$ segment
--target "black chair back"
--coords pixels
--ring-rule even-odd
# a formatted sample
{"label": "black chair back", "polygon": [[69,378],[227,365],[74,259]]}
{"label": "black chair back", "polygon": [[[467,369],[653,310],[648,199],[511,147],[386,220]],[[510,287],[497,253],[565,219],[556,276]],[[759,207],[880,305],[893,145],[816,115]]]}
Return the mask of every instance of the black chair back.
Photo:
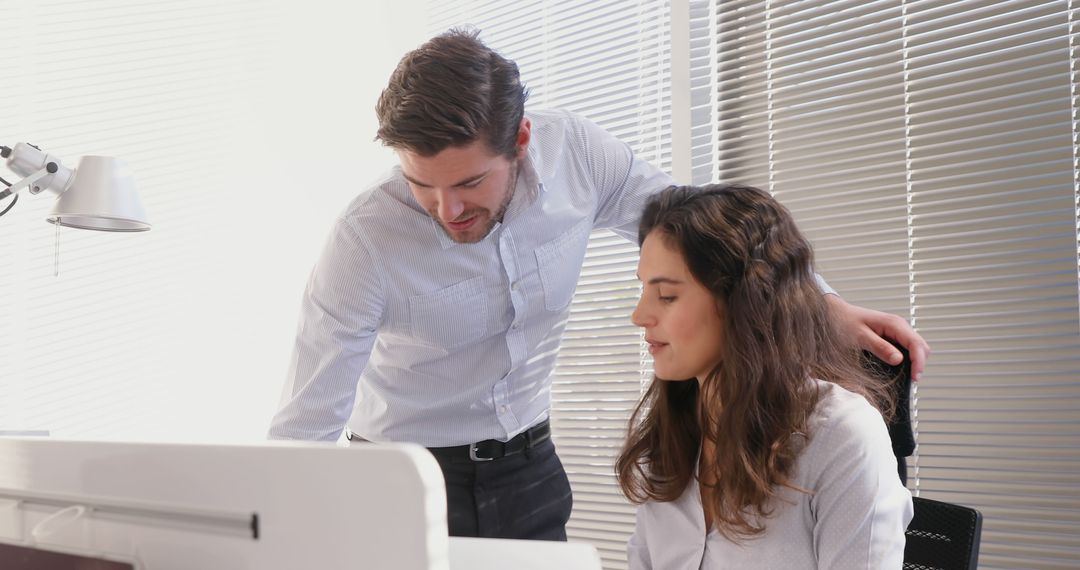
{"label": "black chair back", "polygon": [[898,461],[898,474],[903,484],[907,485],[907,471],[906,458],[914,452],[916,445],[911,422],[910,399],[912,385],[911,372],[911,361],[907,350],[896,342],[890,341],[903,355],[902,363],[894,366],[886,363],[867,351],[863,352],[864,368],[872,375],[887,383],[893,391],[895,401],[891,419],[887,426],[892,445],[893,452]]}
{"label": "black chair back", "polygon": [[[982,523],[982,514],[973,508],[913,496],[914,516],[907,530],[903,570],[977,570]],[[895,407],[888,428],[894,454],[897,458],[900,479],[906,485],[907,479],[905,458],[914,452],[916,444],[912,429],[910,409],[911,375],[911,364],[908,352],[896,342],[889,341],[904,354],[902,363],[894,366],[885,363],[869,352],[863,352],[865,368],[873,375],[890,385],[896,397]]]}
{"label": "black chair back", "polygon": [[914,497],[914,516],[906,532],[906,541],[903,570],[977,570],[982,524],[982,514],[974,509],[940,501]]}

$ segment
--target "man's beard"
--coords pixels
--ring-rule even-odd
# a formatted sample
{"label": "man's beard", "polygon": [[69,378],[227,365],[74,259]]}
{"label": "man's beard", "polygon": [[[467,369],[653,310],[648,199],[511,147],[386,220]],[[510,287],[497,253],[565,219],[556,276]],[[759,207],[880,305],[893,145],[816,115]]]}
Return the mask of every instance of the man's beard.
{"label": "man's beard", "polygon": [[476,243],[483,240],[491,231],[497,223],[501,222],[516,191],[518,171],[518,160],[515,159],[511,165],[507,188],[504,199],[496,214],[492,217],[490,210],[479,208],[466,211],[460,215],[459,219],[466,220],[475,216],[488,216],[482,229],[471,228],[466,235],[455,235],[439,217],[436,211],[429,210],[429,215],[439,222],[439,226],[450,239],[458,243]]}

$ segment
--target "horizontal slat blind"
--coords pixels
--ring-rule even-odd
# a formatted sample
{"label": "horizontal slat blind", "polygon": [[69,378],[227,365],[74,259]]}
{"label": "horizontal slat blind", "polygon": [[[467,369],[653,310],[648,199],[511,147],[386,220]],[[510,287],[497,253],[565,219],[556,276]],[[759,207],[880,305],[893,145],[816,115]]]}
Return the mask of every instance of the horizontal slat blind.
{"label": "horizontal slat blind", "polygon": [[1078,329],[1075,185],[1072,81],[1067,2],[949,2],[928,0],[907,6],[913,280],[918,324],[935,348],[932,373],[920,388],[918,486],[928,495],[981,508],[985,516],[982,564],[985,568],[1076,567],[1080,562],[1080,339]]}
{"label": "horizontal slat blind", "polygon": [[[566,109],[583,114],[633,147],[638,157],[670,171],[670,15],[667,1],[541,1],[521,3],[432,2],[431,31],[436,34],[456,25],[471,24],[481,30],[481,38],[520,65],[522,76],[531,91],[530,108]],[[629,413],[640,397],[642,380],[652,374],[647,363],[643,363],[641,335],[628,319],[640,291],[636,280],[637,246],[603,230],[592,235],[557,365],[553,391],[553,431],[574,491],[574,510],[568,529],[571,540],[589,541],[600,550],[606,569],[625,568],[625,543],[633,527],[633,509],[617,489],[612,465],[624,438]]]}
{"label": "horizontal slat blind", "polygon": [[753,2],[719,3],[717,46],[720,66],[717,76],[719,98],[717,136],[721,151],[717,158],[719,181],[749,184],[770,190],[791,210],[816,248],[820,272],[851,302],[905,315],[909,313],[904,101],[900,0],[876,1],[843,0],[811,3]]}
{"label": "horizontal slat blind", "polygon": [[781,4],[770,11],[772,102],[772,190],[793,212],[815,246],[821,273],[851,302],[907,316],[909,311],[905,151],[904,92],[900,3],[893,0],[870,2],[841,0],[822,6],[822,15],[802,4]]}
{"label": "horizontal slat blind", "polygon": [[[225,218],[231,185],[218,186],[249,155],[234,144],[237,134],[253,123],[247,113],[264,85],[262,50],[271,44],[277,7],[257,2],[222,3],[194,0],[175,5],[117,0],[88,3],[50,1],[0,3],[0,13],[12,50],[0,95],[0,135],[7,146],[22,141],[36,143],[74,168],[80,155],[101,154],[120,156],[131,165],[154,230],[139,235],[60,229],[60,277],[54,275],[54,228],[43,221],[54,201],[24,194],[15,208],[0,220],[0,284],[5,306],[0,323],[0,429],[41,429],[63,437],[147,438],[169,433],[180,438],[180,418],[191,420],[191,408],[179,403],[171,388],[200,386],[198,378],[174,372],[189,360],[185,342],[172,331],[206,329],[206,322],[187,322],[181,300],[193,302],[201,286],[209,299],[221,289],[208,278],[198,285],[206,250],[223,247],[214,241],[216,215]],[[214,400],[192,388],[185,403]],[[158,432],[144,429],[167,421]]]}
{"label": "horizontal slat blind", "polygon": [[746,1],[716,2],[717,96],[716,171],[720,179],[768,187],[791,209],[816,246],[821,273],[850,301],[908,316],[935,349],[917,399],[919,449],[912,487],[924,496],[975,506],[985,514],[981,568],[1074,568],[1080,560],[1080,341],[1078,297],[1077,66],[1076,7],[1065,1]]}
{"label": "horizontal slat blind", "polygon": [[[11,211],[0,219],[0,291],[2,306],[0,320],[0,370],[8,378],[0,378],[0,430],[28,429],[29,425],[22,408],[22,394],[25,360],[26,281],[24,277],[29,257],[25,254],[29,241],[29,219],[18,214],[32,201],[22,195]],[[0,89],[0,143],[10,147],[16,143],[10,137],[26,129],[19,90],[10,88]],[[6,84],[26,76],[24,67],[30,43],[23,26],[12,26],[9,21],[7,30],[10,53],[5,59],[10,62],[6,69]],[[9,3],[3,12],[15,22],[22,22],[29,7],[26,3]],[[14,184],[18,177],[0,166],[0,178]],[[0,201],[0,211],[12,204],[12,198]]]}
{"label": "horizontal slat blind", "polygon": [[716,153],[714,181],[755,185],[766,189],[770,173],[770,115],[771,105],[766,74],[765,36],[766,32],[765,2],[761,0],[742,0],[729,2],[716,2],[715,45],[716,69],[714,73],[716,104],[713,148]]}
{"label": "horizontal slat blind", "polygon": [[714,111],[716,104],[716,83],[713,79],[717,61],[716,43],[713,39],[715,31],[715,9],[711,0],[691,0],[688,7],[690,11],[690,63],[691,75],[690,79],[691,115],[691,180],[679,182],[701,185],[713,182],[715,173],[715,145]]}

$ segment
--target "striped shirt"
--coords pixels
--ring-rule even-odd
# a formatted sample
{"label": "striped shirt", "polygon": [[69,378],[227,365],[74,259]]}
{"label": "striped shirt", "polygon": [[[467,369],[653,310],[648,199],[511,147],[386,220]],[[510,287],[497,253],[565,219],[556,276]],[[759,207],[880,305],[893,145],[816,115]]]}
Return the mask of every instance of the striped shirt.
{"label": "striped shirt", "polygon": [[397,167],[353,201],[339,218],[312,273],[303,300],[296,341],[280,408],[272,421],[270,438],[336,440],[347,423],[351,432],[371,441],[412,441],[429,447],[458,445],[488,439],[507,440],[549,416],[552,371],[592,229],[607,228],[634,241],[646,198],[672,184],[670,176],[634,156],[629,147],[592,123],[566,112],[529,112],[533,135],[505,216],[483,240],[472,244],[454,243],[415,200]]}
{"label": "striped shirt", "polygon": [[337,440],[347,424],[351,432],[371,441],[408,441],[431,447],[460,445],[487,439],[506,440],[549,417],[552,372],[592,229],[606,228],[634,242],[646,198],[674,183],[670,176],[634,156],[629,147],[591,122],[567,112],[530,112],[532,139],[505,216],[479,243],[454,243],[414,198],[397,166],[353,201],[339,218],[310,277],[302,304],[296,340],[280,409],[272,421],[269,436],[276,439]]}

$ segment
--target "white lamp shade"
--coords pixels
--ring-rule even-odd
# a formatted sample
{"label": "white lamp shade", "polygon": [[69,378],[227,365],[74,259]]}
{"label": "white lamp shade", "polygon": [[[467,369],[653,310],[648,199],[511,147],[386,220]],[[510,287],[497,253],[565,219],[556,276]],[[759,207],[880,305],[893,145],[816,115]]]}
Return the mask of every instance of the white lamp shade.
{"label": "white lamp shade", "polygon": [[45,220],[51,223],[75,228],[121,232],[147,231],[151,228],[136,190],[134,181],[124,161],[115,158],[102,156],[84,156],[80,161],[70,187],[59,196],[51,213]]}

